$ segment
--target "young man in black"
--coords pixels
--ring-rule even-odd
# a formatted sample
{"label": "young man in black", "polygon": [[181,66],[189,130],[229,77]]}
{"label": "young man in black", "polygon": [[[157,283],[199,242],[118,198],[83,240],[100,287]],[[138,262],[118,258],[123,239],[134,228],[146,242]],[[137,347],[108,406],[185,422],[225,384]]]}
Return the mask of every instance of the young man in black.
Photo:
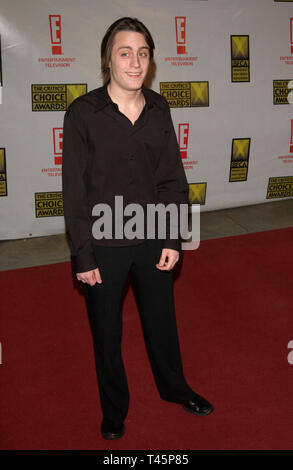
{"label": "young man in black", "polygon": [[145,209],[149,204],[178,205],[188,203],[188,187],[172,122],[168,104],[162,96],[143,85],[153,55],[154,43],[148,30],[138,19],[122,18],[111,25],[104,36],[101,47],[101,62],[105,85],[78,98],[69,106],[64,119],[63,154],[63,191],[65,219],[69,235],[73,268],[78,280],[84,283],[87,306],[94,344],[96,367],[103,417],[101,432],[104,439],[119,439],[124,433],[129,401],[128,385],[121,355],[121,294],[126,278],[130,274],[137,300],[148,354],[158,391],[162,399],[183,405],[186,410],[196,415],[207,415],[213,410],[213,406],[189,387],[184,378],[178,339],[173,297],[172,270],[179,258],[181,241],[170,236],[170,217],[167,222],[167,234],[165,239],[143,237],[132,238],[113,230],[111,237],[94,236],[93,226],[95,218],[92,214],[95,204],[107,204],[112,210],[112,222],[117,221],[122,214],[115,214],[115,195],[123,196],[123,206],[135,203]]}

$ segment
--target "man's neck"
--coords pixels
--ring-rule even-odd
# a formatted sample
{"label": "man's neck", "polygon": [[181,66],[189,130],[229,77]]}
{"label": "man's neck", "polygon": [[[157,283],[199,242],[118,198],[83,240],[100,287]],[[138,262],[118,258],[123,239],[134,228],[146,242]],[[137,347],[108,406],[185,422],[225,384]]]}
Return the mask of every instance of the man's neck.
{"label": "man's neck", "polygon": [[135,90],[124,90],[115,86],[116,85],[111,82],[110,82],[107,87],[108,92],[110,97],[114,103],[123,107],[134,107],[140,104],[143,97],[142,95],[142,91],[141,89]]}

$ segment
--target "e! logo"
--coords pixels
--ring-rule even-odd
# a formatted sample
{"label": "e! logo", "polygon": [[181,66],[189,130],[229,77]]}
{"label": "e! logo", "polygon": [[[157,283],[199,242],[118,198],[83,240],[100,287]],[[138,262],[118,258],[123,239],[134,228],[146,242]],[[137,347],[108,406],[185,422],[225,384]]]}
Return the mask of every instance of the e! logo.
{"label": "e! logo", "polygon": [[53,135],[54,151],[54,155],[55,165],[60,165],[62,164],[62,160],[63,140],[63,128],[53,128]]}
{"label": "e! logo", "polygon": [[177,47],[177,53],[180,54],[186,54],[186,17],[177,17],[176,15],[175,20],[176,39]]}
{"label": "e! logo", "polygon": [[291,50],[291,54],[293,54],[293,18],[290,18],[290,42]]}
{"label": "e! logo", "polygon": [[61,55],[62,53],[61,36],[61,15],[49,15],[50,32],[51,38],[52,55]]}
{"label": "e! logo", "polygon": [[288,356],[288,363],[292,365],[293,365],[293,345],[293,340],[290,340],[287,347],[289,348],[287,349],[292,349],[289,353]]}
{"label": "e! logo", "polygon": [[183,124],[179,124],[178,127],[179,144],[181,156],[182,159],[187,158],[188,139],[189,129],[189,123],[181,123]]}

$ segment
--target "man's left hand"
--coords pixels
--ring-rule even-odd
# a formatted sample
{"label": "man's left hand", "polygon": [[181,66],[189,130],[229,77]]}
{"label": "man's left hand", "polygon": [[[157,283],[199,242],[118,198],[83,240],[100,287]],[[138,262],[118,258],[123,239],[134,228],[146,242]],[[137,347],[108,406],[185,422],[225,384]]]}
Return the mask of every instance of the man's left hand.
{"label": "man's left hand", "polygon": [[177,262],[179,259],[179,251],[167,248],[163,248],[165,249],[162,249],[162,252],[160,260],[158,264],[156,264],[156,267],[161,270],[171,270]]}

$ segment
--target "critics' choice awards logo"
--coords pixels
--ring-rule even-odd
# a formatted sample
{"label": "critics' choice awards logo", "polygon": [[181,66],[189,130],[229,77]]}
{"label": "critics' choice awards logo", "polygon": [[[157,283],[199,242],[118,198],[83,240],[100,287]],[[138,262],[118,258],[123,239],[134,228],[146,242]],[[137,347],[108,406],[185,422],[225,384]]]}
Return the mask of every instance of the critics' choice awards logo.
{"label": "critics' choice awards logo", "polygon": [[63,57],[62,35],[62,31],[61,14],[49,14],[48,17],[48,32],[49,30],[48,38],[48,42],[50,41],[51,57],[42,57],[38,58],[38,62],[43,64],[46,68],[53,69],[60,68],[69,67],[76,61],[75,57]]}
{"label": "critics' choice awards logo", "polygon": [[231,82],[250,82],[250,69],[249,46],[249,35],[231,35]]}
{"label": "critics' choice awards logo", "polygon": [[55,192],[43,192],[35,193],[35,214],[36,218],[62,216],[64,215],[63,210],[63,198],[62,191]]}
{"label": "critics' choice awards logo", "polygon": [[285,80],[273,80],[273,105],[289,104],[291,101],[291,85],[293,85],[293,84],[292,80],[287,79]]}
{"label": "critics' choice awards logo", "polygon": [[268,182],[266,199],[271,199],[288,198],[293,197],[293,176],[287,176],[283,177],[270,177]]}
{"label": "critics' choice awards logo", "polygon": [[0,197],[5,196],[7,196],[7,180],[6,161],[5,148],[0,148]]}
{"label": "critics' choice awards logo", "polygon": [[186,33],[187,27],[187,23],[186,16],[175,16],[175,30],[176,48],[177,56],[169,57],[165,57],[165,61],[170,63],[173,66],[193,66],[198,59],[198,57],[187,57],[187,52],[186,39],[187,35]]}
{"label": "critics' choice awards logo", "polygon": [[87,84],[34,84],[31,86],[32,90],[32,111],[65,111],[70,104],[78,97],[86,93],[87,91]]}
{"label": "critics' choice awards logo", "polygon": [[199,82],[160,82],[160,94],[165,97],[169,104],[170,108],[197,107],[204,107],[209,106],[209,81],[201,81]]}
{"label": "critics' choice awards logo", "polygon": [[247,180],[248,168],[249,157],[250,149],[250,144],[251,138],[236,138],[232,140],[231,162],[230,167],[230,171],[229,182],[238,182]]}

